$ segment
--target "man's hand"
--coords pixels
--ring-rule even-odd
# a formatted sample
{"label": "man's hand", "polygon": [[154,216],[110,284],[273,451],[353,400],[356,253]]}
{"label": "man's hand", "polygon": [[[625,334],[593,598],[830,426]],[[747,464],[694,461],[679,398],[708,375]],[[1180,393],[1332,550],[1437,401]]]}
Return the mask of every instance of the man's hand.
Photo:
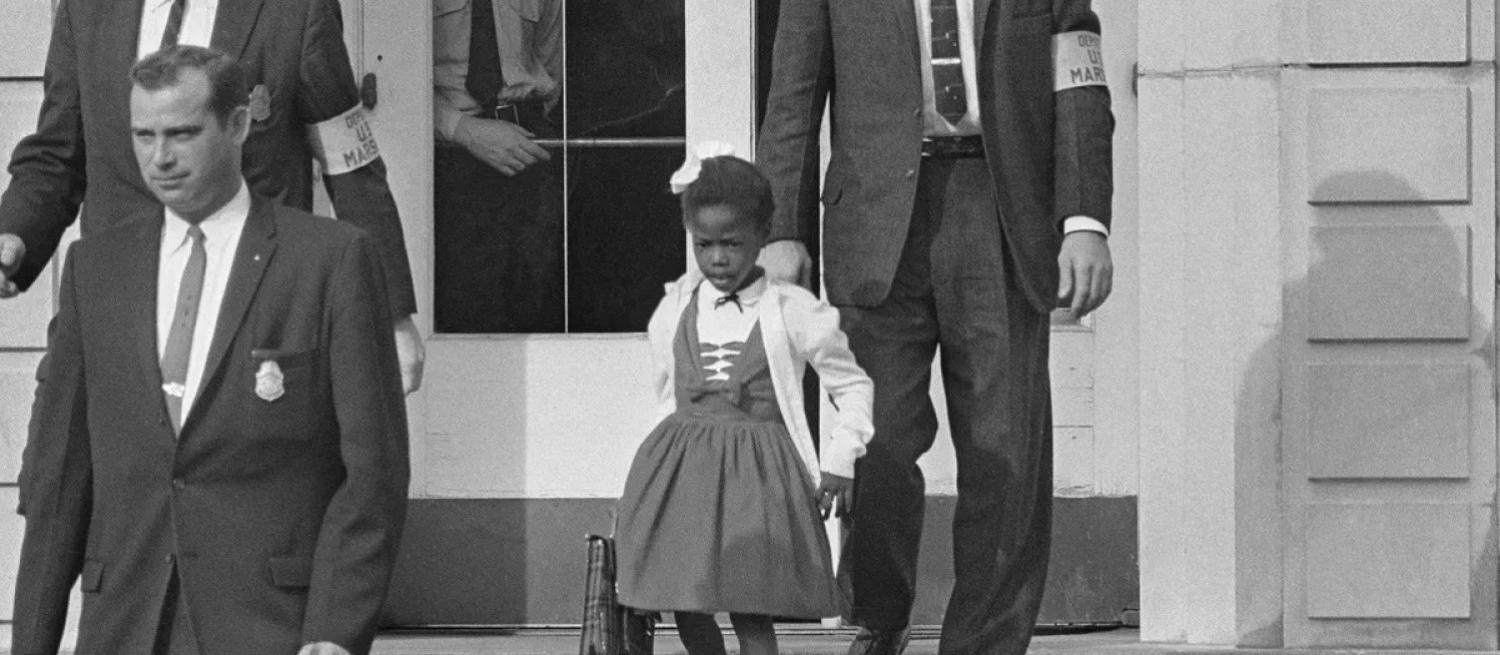
{"label": "man's hand", "polygon": [[759,255],[757,263],[764,269],[768,278],[797,284],[806,288],[811,288],[811,274],[812,262],[806,247],[801,241],[793,239],[785,239],[766,244]]}
{"label": "man's hand", "polygon": [[11,298],[16,296],[21,292],[11,278],[22,263],[26,250],[25,244],[17,234],[0,234],[0,298]]}
{"label": "man's hand", "polygon": [[454,140],[461,144],[473,155],[507,176],[514,176],[540,161],[550,161],[550,154],[532,141],[533,133],[511,122],[465,116],[458,123],[454,133]]}
{"label": "man's hand", "polygon": [[297,655],[351,655],[346,649],[332,642],[316,642],[305,645],[301,648]]}
{"label": "man's hand", "polygon": [[1064,237],[1058,259],[1060,274],[1058,294],[1059,305],[1066,304],[1075,319],[1083,317],[1101,305],[1111,293],[1113,271],[1110,253],[1106,237],[1098,232],[1082,230],[1069,233]]}
{"label": "man's hand", "polygon": [[849,515],[852,508],[852,502],[854,486],[854,479],[831,474],[825,471],[821,473],[821,477],[818,489],[818,500],[822,517],[825,521],[832,514],[842,517]]}
{"label": "man's hand", "polygon": [[398,320],[395,324],[395,342],[400,368],[404,393],[409,394],[420,388],[425,364],[425,349],[421,335],[410,316]]}

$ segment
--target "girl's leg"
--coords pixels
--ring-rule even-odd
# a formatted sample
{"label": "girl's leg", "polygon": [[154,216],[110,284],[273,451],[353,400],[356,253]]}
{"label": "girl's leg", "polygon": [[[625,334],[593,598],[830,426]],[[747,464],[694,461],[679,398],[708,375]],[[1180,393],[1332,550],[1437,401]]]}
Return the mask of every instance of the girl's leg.
{"label": "girl's leg", "polygon": [[773,621],[770,616],[758,614],[749,614],[731,613],[730,617],[740,647],[739,655],[778,655],[777,640]]}
{"label": "girl's leg", "polygon": [[675,616],[680,638],[689,655],[726,655],[725,647],[722,633],[712,614],[705,613],[676,611]]}

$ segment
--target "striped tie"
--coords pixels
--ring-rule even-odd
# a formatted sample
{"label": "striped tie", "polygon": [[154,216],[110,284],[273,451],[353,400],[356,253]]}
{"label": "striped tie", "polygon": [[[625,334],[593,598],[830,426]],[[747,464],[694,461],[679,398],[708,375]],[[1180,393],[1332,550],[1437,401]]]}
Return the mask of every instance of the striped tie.
{"label": "striped tie", "polygon": [[937,112],[949,122],[956,124],[967,112],[967,99],[963,75],[959,25],[956,0],[931,0],[931,68]]}
{"label": "striped tie", "polygon": [[172,323],[161,364],[164,395],[175,433],[181,429],[184,410],[183,403],[193,339],[204,280],[206,265],[205,235],[198,225],[191,225],[186,233],[192,241],[192,250],[182,277]]}

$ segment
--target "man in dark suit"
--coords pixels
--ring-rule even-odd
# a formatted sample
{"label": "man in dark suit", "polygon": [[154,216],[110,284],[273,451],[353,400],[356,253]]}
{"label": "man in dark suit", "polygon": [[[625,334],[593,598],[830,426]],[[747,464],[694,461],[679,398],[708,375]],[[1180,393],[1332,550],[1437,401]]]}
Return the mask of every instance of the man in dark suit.
{"label": "man in dark suit", "polygon": [[338,0],[59,0],[43,79],[45,90],[36,132],[18,143],[8,169],[13,177],[0,202],[0,298],[24,291],[44,271],[66,228],[81,214],[83,234],[110,227],[124,216],[159,205],[131,160],[126,110],[130,88],[126,73],[137,59],[169,43],[210,46],[237,58],[250,76],[252,128],[245,149],[244,174],[253,192],[307,211],[312,203],[313,160],[318,158],[337,218],[368,230],[377,248],[407,390],[419,387],[423,357],[421,338],[411,318],[416,306],[400,220],[385,179],[385,168],[363,114],[345,46]]}
{"label": "man in dark suit", "polygon": [[408,474],[406,423],[398,368],[374,240],[361,230],[284,206],[250,192],[239,167],[252,118],[242,71],[224,54],[192,46],[172,46],[134,66],[130,126],[140,173],[165,207],[129,208],[117,218],[107,205],[92,208],[114,226],[89,233],[68,255],[46,369],[33,412],[36,446],[15,601],[12,654],[55,654],[63,630],[67,594],[79,570],[84,600],[76,653],[83,655],[343,654],[369,652],[404,520]]}
{"label": "man in dark suit", "polygon": [[[855,506],[842,562],[854,589],[850,620],[863,627],[850,653],[897,653],[903,648],[913,599],[924,490],[917,458],[931,446],[938,425],[929,395],[931,363],[939,347],[952,437],[957,457],[959,498],[954,521],[955,584],[945,618],[940,653],[1025,653],[1040,602],[1050,545],[1051,437],[1048,362],[1049,311],[1062,302],[1078,317],[1092,310],[1108,296],[1112,272],[1106,238],[1110,214],[1112,118],[1099,55],[1099,23],[1086,0],[783,0],[774,51],[772,83],[757,156],[777,194],[773,239],[761,257],[771,276],[804,280],[810,262],[804,243],[816,236],[817,201],[822,198],[824,279],[829,300],[839,308],[856,357],[875,381],[875,436],[857,469]],[[831,159],[820,194],[817,181],[818,135],[826,100],[831,114]]]}

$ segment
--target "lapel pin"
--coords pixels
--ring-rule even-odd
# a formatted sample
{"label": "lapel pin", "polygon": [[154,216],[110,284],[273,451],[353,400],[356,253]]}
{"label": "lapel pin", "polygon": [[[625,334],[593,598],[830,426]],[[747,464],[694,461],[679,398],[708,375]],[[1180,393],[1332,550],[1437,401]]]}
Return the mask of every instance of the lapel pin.
{"label": "lapel pin", "polygon": [[275,360],[266,360],[261,362],[259,369],[256,374],[255,387],[255,392],[258,397],[267,402],[273,402],[284,395],[284,376],[279,366]]}
{"label": "lapel pin", "polygon": [[249,108],[251,116],[253,120],[259,122],[267,120],[270,116],[271,111],[271,99],[268,91],[264,84],[257,84],[253,88],[249,96]]}

